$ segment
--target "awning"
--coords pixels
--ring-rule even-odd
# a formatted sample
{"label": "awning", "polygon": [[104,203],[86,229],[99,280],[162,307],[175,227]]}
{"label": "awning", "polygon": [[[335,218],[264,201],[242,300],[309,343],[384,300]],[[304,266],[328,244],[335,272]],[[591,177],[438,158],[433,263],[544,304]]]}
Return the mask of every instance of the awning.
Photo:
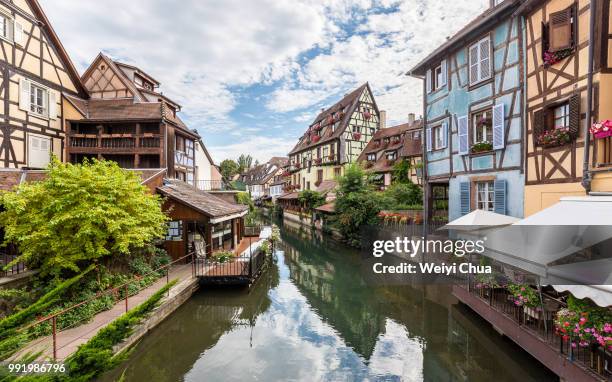
{"label": "awning", "polygon": [[518,225],[562,225],[579,226],[612,225],[612,197],[608,196],[585,196],[583,197],[566,197],[561,199],[560,202],[516,223]]}
{"label": "awning", "polygon": [[578,298],[582,299],[587,298],[592,300],[596,304],[602,307],[607,307],[612,306],[612,285],[594,285],[590,286],[584,285],[553,285],[553,288],[559,292],[568,292]]}
{"label": "awning", "polygon": [[441,228],[446,229],[451,229],[461,231],[465,230],[470,231],[479,227],[483,227],[487,228],[492,227],[497,227],[513,224],[521,220],[517,218],[488,211],[478,209],[453,221]]}

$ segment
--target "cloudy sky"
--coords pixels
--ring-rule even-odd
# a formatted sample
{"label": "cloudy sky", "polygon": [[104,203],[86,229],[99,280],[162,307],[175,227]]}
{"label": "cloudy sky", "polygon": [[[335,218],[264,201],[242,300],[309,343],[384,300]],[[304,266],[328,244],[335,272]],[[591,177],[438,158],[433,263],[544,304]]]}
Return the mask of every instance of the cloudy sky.
{"label": "cloudy sky", "polygon": [[217,163],[226,158],[234,158],[246,151],[262,162],[274,155],[286,155],[320,109],[334,103],[347,92],[369,80],[380,109],[387,110],[390,124],[404,122],[410,112],[421,114],[421,83],[402,74],[485,8],[489,0],[455,0],[450,2],[435,0],[179,0],[116,0],[94,1],[72,0],[39,0],[80,72],[84,71],[100,50],[118,60],[136,65],[163,83],[160,91],[183,105],[182,117],[191,128],[197,128]]}

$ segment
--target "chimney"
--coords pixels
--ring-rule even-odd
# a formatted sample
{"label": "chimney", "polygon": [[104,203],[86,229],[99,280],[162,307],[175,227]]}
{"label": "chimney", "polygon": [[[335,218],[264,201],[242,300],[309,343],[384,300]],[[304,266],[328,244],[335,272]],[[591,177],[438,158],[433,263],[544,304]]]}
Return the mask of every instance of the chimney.
{"label": "chimney", "polygon": [[409,113],[408,116],[408,124],[410,125],[414,124],[415,120],[415,114],[413,113]]}
{"label": "chimney", "polygon": [[382,110],[380,112],[380,129],[382,129],[386,128],[386,111]]}

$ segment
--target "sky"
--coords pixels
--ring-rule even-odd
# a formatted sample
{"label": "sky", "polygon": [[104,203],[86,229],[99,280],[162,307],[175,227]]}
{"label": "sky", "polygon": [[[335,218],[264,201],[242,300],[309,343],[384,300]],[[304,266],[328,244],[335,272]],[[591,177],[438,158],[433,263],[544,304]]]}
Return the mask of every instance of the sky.
{"label": "sky", "polygon": [[77,68],[82,74],[100,51],[117,60],[138,66],[162,83],[159,90],[182,106],[181,118],[193,129],[197,129],[217,165],[225,158],[235,159],[243,152],[264,163],[272,156],[284,156],[290,151],[321,108],[329,107],[351,90],[368,81],[380,110],[387,110],[388,126],[406,121],[409,113],[422,114],[422,80],[407,77],[405,73],[446,39],[485,9],[489,0],[404,0],[161,0],[39,0]]}

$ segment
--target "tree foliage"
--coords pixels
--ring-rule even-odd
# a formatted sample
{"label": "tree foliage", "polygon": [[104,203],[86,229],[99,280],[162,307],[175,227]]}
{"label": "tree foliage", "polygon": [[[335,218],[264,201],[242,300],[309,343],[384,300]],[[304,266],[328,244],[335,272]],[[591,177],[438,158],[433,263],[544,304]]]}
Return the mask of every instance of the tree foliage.
{"label": "tree foliage", "polygon": [[241,154],[238,159],[237,162],[238,166],[238,170],[239,174],[244,172],[252,167],[253,159],[250,155]]}
{"label": "tree foliage", "polygon": [[306,210],[311,213],[314,209],[324,204],[325,202],[325,197],[318,192],[313,190],[304,190],[299,193],[298,198],[299,202],[303,205]]}
{"label": "tree foliage", "polygon": [[395,163],[393,167],[393,178],[395,182],[404,183],[412,183],[410,179],[410,172],[411,166],[409,160],[403,159]]}
{"label": "tree foliage", "polygon": [[61,163],[54,159],[48,170],[48,176],[44,181],[21,184],[15,192],[0,194],[0,202],[6,210],[0,214],[0,221],[5,231],[5,240],[18,246],[21,254],[16,261],[22,261],[32,269],[41,269],[41,275],[62,276],[64,272],[78,272],[82,268],[99,261],[105,256],[128,255],[132,249],[139,248],[164,235],[166,218],[161,209],[160,196],[150,194],[136,173],[121,169],[115,162],[91,160],[77,165]]}
{"label": "tree foliage", "polygon": [[237,174],[239,174],[239,166],[237,162],[233,160],[229,159],[226,159],[221,162],[219,166],[221,174],[225,179],[230,179]]}
{"label": "tree foliage", "polygon": [[422,205],[423,192],[420,187],[411,182],[403,183],[396,182],[389,186],[384,192],[384,196],[387,201],[386,202],[385,208],[389,208],[398,210],[405,209],[409,206]]}

